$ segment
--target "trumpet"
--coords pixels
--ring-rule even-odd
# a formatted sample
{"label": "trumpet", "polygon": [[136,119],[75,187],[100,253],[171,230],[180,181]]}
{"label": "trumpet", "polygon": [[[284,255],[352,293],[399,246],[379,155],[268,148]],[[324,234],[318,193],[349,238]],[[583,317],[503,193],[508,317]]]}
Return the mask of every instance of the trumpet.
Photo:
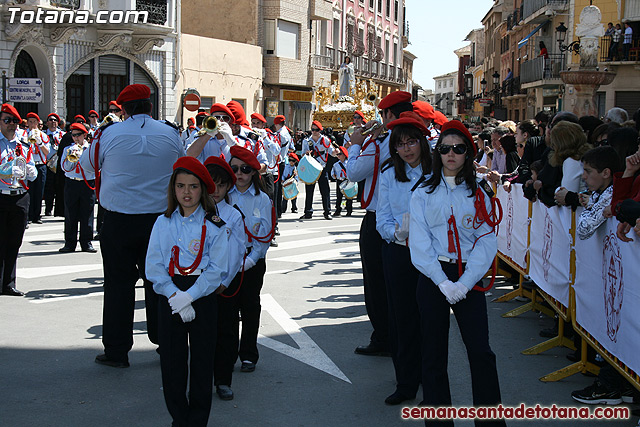
{"label": "trumpet", "polygon": [[37,129],[33,129],[29,132],[28,136],[27,141],[30,145],[36,144],[40,135],[39,136],[40,131]]}
{"label": "trumpet", "polygon": [[377,94],[374,92],[369,92],[366,97],[367,101],[372,102],[370,103],[375,103],[375,102],[377,98]]}
{"label": "trumpet", "polygon": [[220,127],[220,121],[215,117],[210,115],[205,118],[202,123],[202,128],[196,133],[196,138],[200,137],[208,133],[214,133],[218,131]]}
{"label": "trumpet", "polygon": [[119,122],[120,120],[118,116],[113,113],[110,113],[106,116],[105,116],[101,123],[97,126],[100,127],[101,127],[110,123],[115,122]]}
{"label": "trumpet", "polygon": [[83,147],[78,145],[75,145],[75,146],[69,149],[67,154],[66,159],[69,162],[74,163],[78,162],[81,156],[83,151]]}
{"label": "trumpet", "polygon": [[369,128],[362,131],[361,134],[364,136],[366,136],[374,132],[379,129],[382,125],[379,121],[375,120],[373,125]]}

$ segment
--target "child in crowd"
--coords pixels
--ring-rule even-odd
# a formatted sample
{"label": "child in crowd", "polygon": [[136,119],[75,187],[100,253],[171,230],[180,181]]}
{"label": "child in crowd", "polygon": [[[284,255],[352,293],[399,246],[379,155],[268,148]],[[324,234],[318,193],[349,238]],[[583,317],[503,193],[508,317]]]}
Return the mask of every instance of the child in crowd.
{"label": "child in crowd", "polygon": [[[333,166],[331,174],[332,178],[336,180],[336,209],[333,216],[340,216],[342,209],[342,200],[343,196],[340,185],[347,179],[346,170],[346,165],[348,157],[348,152],[346,148],[341,145],[336,153],[338,160]],[[345,197],[346,199],[346,216],[351,216],[352,212],[353,200]]]}
{"label": "child in crowd", "polygon": [[[290,153],[288,159],[288,164],[286,164],[281,178],[283,183],[293,177],[295,182],[293,185],[297,185],[298,181],[297,166],[299,162],[299,157],[294,153]],[[298,213],[297,204],[297,196],[291,199],[292,208],[291,213]],[[283,198],[282,205],[282,213],[286,212],[288,203],[287,199]]]}
{"label": "child in crowd", "polygon": [[598,227],[606,221],[604,214],[605,208],[609,206],[611,202],[613,191],[613,174],[617,171],[620,161],[616,152],[611,146],[603,146],[589,150],[582,158],[584,172],[582,177],[586,183],[590,196],[584,193],[580,193],[580,202],[585,208],[577,220],[577,233],[580,239],[584,240],[592,236]]}
{"label": "child in crowd", "polygon": [[228,265],[229,249],[229,231],[218,216],[215,204],[209,195],[215,191],[215,185],[203,164],[193,157],[181,157],[175,162],[168,190],[168,209],[156,220],[150,237],[146,260],[146,274],[159,298],[158,316],[160,355],[163,389],[166,405],[173,419],[173,425],[206,425],[209,417],[212,399],[214,357],[217,327],[217,299],[213,292],[219,292]]}
{"label": "child in crowd", "polygon": [[[525,186],[532,185],[536,192],[542,187],[542,182],[538,178],[539,173],[543,166],[542,161],[538,160],[533,162],[530,166],[530,168],[532,179],[526,182]],[[534,202],[538,199],[535,195],[530,201]]]}

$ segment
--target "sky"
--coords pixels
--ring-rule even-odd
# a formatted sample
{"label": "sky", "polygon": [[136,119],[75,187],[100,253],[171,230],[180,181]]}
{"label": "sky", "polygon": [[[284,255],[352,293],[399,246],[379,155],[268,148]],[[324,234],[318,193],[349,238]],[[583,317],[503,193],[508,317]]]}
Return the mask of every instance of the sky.
{"label": "sky", "polygon": [[426,89],[434,89],[434,82],[433,77],[455,71],[458,67],[458,59],[453,51],[470,44],[463,41],[471,30],[482,27],[482,19],[494,4],[493,0],[405,0],[406,12],[409,25],[409,44],[407,50],[417,56],[413,66],[413,81]]}

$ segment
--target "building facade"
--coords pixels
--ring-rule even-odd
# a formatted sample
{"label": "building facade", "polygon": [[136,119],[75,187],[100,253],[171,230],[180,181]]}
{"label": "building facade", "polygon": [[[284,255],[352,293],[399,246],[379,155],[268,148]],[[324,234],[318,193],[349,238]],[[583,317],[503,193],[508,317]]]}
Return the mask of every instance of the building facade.
{"label": "building facade", "polygon": [[[175,0],[160,2],[149,0],[94,0],[90,1],[70,0],[26,0],[15,2],[0,1],[1,28],[0,33],[0,69],[5,71],[7,78],[35,79],[41,82],[41,102],[13,102],[22,115],[32,110],[42,116],[55,112],[68,119],[78,114],[86,115],[93,108],[103,115],[107,112],[109,101],[113,100],[126,85],[134,83],[145,83],[151,88],[154,117],[174,119],[176,110],[175,83],[177,79],[176,30],[179,15],[178,4]],[[18,18],[10,22],[13,9],[15,15],[44,13],[48,16],[58,16],[57,23],[38,22],[20,23]],[[94,23],[97,11],[106,11],[115,23],[101,24]],[[125,20],[123,11],[146,12],[147,21],[143,24],[143,17],[130,15],[130,20]],[[86,14],[87,19],[70,25],[72,13]]]}
{"label": "building facade", "polygon": [[433,93],[433,107],[449,117],[453,117],[454,113],[455,95],[458,91],[457,80],[458,82],[458,72],[457,71],[434,77],[435,85],[435,89]]}

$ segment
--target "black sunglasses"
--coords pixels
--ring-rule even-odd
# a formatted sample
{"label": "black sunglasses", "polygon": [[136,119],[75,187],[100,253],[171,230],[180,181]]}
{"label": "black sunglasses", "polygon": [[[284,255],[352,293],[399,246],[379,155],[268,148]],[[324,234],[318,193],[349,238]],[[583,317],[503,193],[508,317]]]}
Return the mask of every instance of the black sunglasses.
{"label": "black sunglasses", "polygon": [[247,175],[251,173],[254,169],[247,165],[238,166],[236,165],[232,165],[231,168],[234,173],[237,173],[239,169],[242,173]]}
{"label": "black sunglasses", "polygon": [[90,115],[89,118],[98,118],[98,116],[94,115]]}
{"label": "black sunglasses", "polygon": [[57,121],[59,120],[54,117],[51,117],[46,120],[48,121]]}
{"label": "black sunglasses", "polygon": [[6,124],[8,124],[12,123],[17,124],[21,123],[21,120],[20,120],[16,118],[6,118],[1,120]]}
{"label": "black sunglasses", "polygon": [[108,109],[109,113],[116,113],[122,111],[119,109],[109,109],[109,111]]}
{"label": "black sunglasses", "polygon": [[85,134],[83,133],[72,133],[71,136],[74,137],[82,136]]}
{"label": "black sunglasses", "polygon": [[442,144],[437,147],[438,152],[442,155],[444,155],[448,154],[451,149],[454,153],[460,155],[466,153],[467,149],[467,145],[464,143],[459,143],[461,144],[450,145],[446,145]]}
{"label": "black sunglasses", "polygon": [[320,132],[320,129],[316,128],[311,128],[311,131],[314,132]]}

